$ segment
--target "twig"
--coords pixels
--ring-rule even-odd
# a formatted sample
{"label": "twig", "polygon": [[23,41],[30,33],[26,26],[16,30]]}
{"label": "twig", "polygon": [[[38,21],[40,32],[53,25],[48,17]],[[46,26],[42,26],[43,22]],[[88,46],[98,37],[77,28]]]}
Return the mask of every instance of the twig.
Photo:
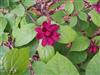
{"label": "twig", "polygon": [[26,14],[27,14],[32,21],[34,23],[36,24],[34,25],[39,25],[37,23],[33,18],[32,16],[31,18],[31,16],[27,10],[27,9],[21,1],[18,3],[22,4],[25,9]]}
{"label": "twig", "polygon": [[0,12],[4,13],[8,13],[8,10],[3,8],[2,9],[1,7]]}

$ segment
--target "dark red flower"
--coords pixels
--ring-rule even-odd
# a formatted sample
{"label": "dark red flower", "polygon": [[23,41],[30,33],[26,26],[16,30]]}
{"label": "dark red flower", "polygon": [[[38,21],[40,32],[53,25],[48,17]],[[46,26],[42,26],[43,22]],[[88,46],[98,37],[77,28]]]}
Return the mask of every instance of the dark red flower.
{"label": "dark red flower", "polygon": [[99,2],[95,4],[93,4],[93,8],[95,8],[95,9],[99,14],[100,12],[100,2]]}
{"label": "dark red flower", "polygon": [[38,40],[42,39],[42,44],[43,46],[50,45],[55,45],[53,44],[59,40],[59,38],[60,34],[56,31],[59,29],[59,26],[55,24],[51,24],[51,21],[46,22],[48,21],[46,21],[42,23],[41,27],[38,27],[34,30],[37,32],[36,39]]}
{"label": "dark red flower", "polygon": [[89,48],[89,52],[94,53],[96,53],[99,48],[96,44],[96,42],[92,40],[91,40]]}
{"label": "dark red flower", "polygon": [[40,55],[36,54],[32,56],[32,60],[34,61],[38,61],[39,60],[39,56]]}
{"label": "dark red flower", "polygon": [[10,36],[9,36],[7,41],[3,42],[3,44],[7,47],[11,49],[14,47],[14,39]]}

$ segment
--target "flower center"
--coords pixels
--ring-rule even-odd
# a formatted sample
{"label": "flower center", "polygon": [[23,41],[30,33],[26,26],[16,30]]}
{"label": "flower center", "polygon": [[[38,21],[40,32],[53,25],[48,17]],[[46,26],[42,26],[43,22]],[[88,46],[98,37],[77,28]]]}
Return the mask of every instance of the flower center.
{"label": "flower center", "polygon": [[51,34],[51,32],[47,31],[45,33],[46,36],[50,36]]}

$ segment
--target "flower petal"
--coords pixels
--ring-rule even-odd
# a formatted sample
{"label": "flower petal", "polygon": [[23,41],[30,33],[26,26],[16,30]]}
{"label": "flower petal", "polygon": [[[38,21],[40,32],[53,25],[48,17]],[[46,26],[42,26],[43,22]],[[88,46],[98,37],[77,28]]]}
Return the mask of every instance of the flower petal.
{"label": "flower petal", "polygon": [[48,41],[47,40],[46,38],[42,40],[42,46],[46,46]]}
{"label": "flower petal", "polygon": [[38,40],[42,38],[43,38],[43,34],[39,33],[37,33],[36,38]]}
{"label": "flower petal", "polygon": [[35,28],[35,30],[36,32],[41,33],[42,31],[41,27],[39,27]]}
{"label": "flower petal", "polygon": [[93,47],[93,48],[92,52],[95,53],[97,52],[97,47]]}
{"label": "flower petal", "polygon": [[59,28],[59,26],[55,24],[51,24],[51,20],[47,20],[49,21],[46,21],[42,23],[42,27],[38,27],[34,30],[37,32],[38,32],[36,36],[36,39],[40,40],[41,38],[42,40],[42,45],[44,46],[49,45],[53,45],[57,40],[58,42],[60,34],[56,32]]}
{"label": "flower petal", "polygon": [[51,25],[46,21],[42,23],[42,31],[44,31],[44,32],[48,30],[49,30]]}
{"label": "flower petal", "polygon": [[48,38],[48,45],[53,45],[54,44],[54,40],[52,38]]}
{"label": "flower petal", "polygon": [[97,12],[100,13],[100,7],[99,5],[96,9]]}
{"label": "flower petal", "polygon": [[47,24],[49,23],[46,21],[42,23],[43,28],[44,27],[49,27],[47,26],[51,24]]}
{"label": "flower petal", "polygon": [[92,8],[96,8],[95,9],[99,14],[100,12],[100,3],[98,3],[91,5],[94,7]]}
{"label": "flower petal", "polygon": [[54,32],[52,36],[52,37],[54,41],[58,41],[60,38],[60,36],[59,38],[60,34],[56,32]]}
{"label": "flower petal", "polygon": [[52,24],[50,30],[53,31],[57,31],[59,28],[59,26],[55,24]]}

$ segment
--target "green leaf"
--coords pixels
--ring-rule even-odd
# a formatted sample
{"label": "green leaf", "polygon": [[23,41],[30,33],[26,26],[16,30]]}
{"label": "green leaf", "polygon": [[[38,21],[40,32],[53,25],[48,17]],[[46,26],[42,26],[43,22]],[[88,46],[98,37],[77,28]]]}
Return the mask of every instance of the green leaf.
{"label": "green leaf", "polygon": [[8,39],[8,34],[7,33],[4,33],[0,34],[0,45],[2,42],[6,42]]}
{"label": "green leaf", "polygon": [[77,37],[75,41],[74,41],[70,50],[71,51],[82,51],[86,50],[89,46],[90,42],[89,44],[89,39],[88,38],[83,36],[78,36],[80,37]]}
{"label": "green leaf", "polygon": [[59,11],[55,13],[52,15],[53,20],[58,23],[60,24],[64,23],[64,19],[63,18],[65,15],[64,11]]}
{"label": "green leaf", "polygon": [[30,70],[29,69],[25,69],[27,70],[23,72],[22,75],[30,75]]}
{"label": "green leaf", "polygon": [[72,2],[68,1],[65,7],[65,12],[66,10],[68,14],[71,14],[73,12],[74,8],[74,6]]}
{"label": "green leaf", "polygon": [[[4,74],[3,73],[4,72],[3,59],[4,57],[9,50],[9,48],[5,46],[0,46],[0,74]],[[6,75],[5,72],[4,75]],[[1,72],[2,72],[2,73],[1,73]]]}
{"label": "green leaf", "polygon": [[60,1],[59,1],[51,5],[50,6],[49,8],[50,10],[55,9],[60,6],[64,3],[64,0]]}
{"label": "green leaf", "polygon": [[0,0],[0,8],[4,8],[9,6],[9,0]]}
{"label": "green leaf", "polygon": [[43,75],[43,74],[46,70],[45,71],[46,65],[46,64],[40,61],[36,61],[38,62],[34,62],[32,65],[34,72],[36,75]]}
{"label": "green leaf", "polygon": [[74,5],[76,10],[81,11],[83,9],[84,5],[84,4],[83,0],[77,0],[79,1],[75,0],[74,1]]}
{"label": "green leaf", "polygon": [[95,41],[96,41],[96,45],[100,46],[100,36],[96,36],[92,39]]}
{"label": "green leaf", "polygon": [[5,46],[0,46],[0,60],[3,56],[4,58],[4,56],[9,50],[9,48]]}
{"label": "green leaf", "polygon": [[49,9],[55,9],[61,5],[60,2],[56,2],[58,3],[53,3],[55,4],[51,5]]}
{"label": "green leaf", "polygon": [[34,6],[32,5],[36,4],[36,0],[22,0],[23,4],[27,7]]}
{"label": "green leaf", "polygon": [[89,28],[90,27],[89,23],[85,21],[79,20],[79,24],[83,31],[84,30],[85,30]]}
{"label": "green leaf", "polygon": [[46,16],[42,16],[38,18],[37,21],[38,25],[41,25],[45,20],[46,22],[47,18]]}
{"label": "green leaf", "polygon": [[[29,13],[31,16],[31,17],[35,19],[35,20],[39,18],[39,14],[38,16],[37,13],[32,11],[29,11]],[[27,16],[30,18],[28,15]]]}
{"label": "green leaf", "polygon": [[35,38],[36,34],[35,30],[34,32],[35,25],[33,24],[26,24],[28,25],[23,25],[20,29],[18,28],[14,28],[13,32],[13,36],[14,36],[16,40],[15,41],[15,45],[16,47],[25,45],[30,42]]}
{"label": "green leaf", "polygon": [[97,0],[88,0],[88,2],[90,2],[92,4],[97,3],[99,1]]}
{"label": "green leaf", "polygon": [[20,5],[16,6],[17,7],[10,12],[18,16],[23,16],[25,13],[25,7],[24,9],[23,5],[19,4]]}
{"label": "green leaf", "polygon": [[0,17],[3,17],[3,13],[0,13]]}
{"label": "green leaf", "polygon": [[17,2],[21,0],[19,0],[10,0],[10,2]]}
{"label": "green leaf", "polygon": [[66,44],[61,44],[63,43],[56,42],[54,45],[55,51],[60,52],[58,53],[62,53],[61,54],[66,56],[66,54],[68,51],[69,50],[66,46]]}
{"label": "green leaf", "polygon": [[2,73],[0,69],[0,74],[3,75],[7,75],[7,73],[3,72]]}
{"label": "green leaf", "polygon": [[70,26],[73,27],[77,24],[77,17],[75,16],[73,17],[71,17],[70,22]]}
{"label": "green leaf", "polygon": [[100,57],[100,50],[91,60],[87,66],[86,73],[86,75],[99,75],[100,73],[100,59],[99,61]]}
{"label": "green leaf", "polygon": [[15,20],[15,25],[14,26],[18,27],[20,23],[21,19],[21,17],[17,17]]}
{"label": "green leaf", "polygon": [[44,47],[40,44],[42,43],[40,43],[37,49],[41,60],[45,62],[47,62],[54,56],[55,52],[53,47],[51,46],[46,46]]}
{"label": "green leaf", "polygon": [[39,42],[35,39],[34,39],[31,44],[30,47],[30,57],[34,57],[32,56],[35,55],[37,51],[38,44]]}
{"label": "green leaf", "polygon": [[73,65],[71,61],[70,61],[65,57],[58,53],[56,53],[56,55],[48,62],[46,66],[47,66],[46,69],[46,74],[43,75],[79,75],[78,71],[77,70],[74,65]]}
{"label": "green leaf", "polygon": [[22,17],[20,24],[20,25],[24,25],[28,24],[27,20],[27,16],[23,16],[25,17]]}
{"label": "green leaf", "polygon": [[67,55],[70,60],[75,64],[79,64],[86,60],[87,56],[87,53],[85,52],[71,52]]}
{"label": "green leaf", "polygon": [[[97,30],[97,26],[95,24],[91,23],[90,23],[88,28],[85,29],[86,34],[88,37],[92,37],[93,36],[95,31]],[[84,21],[84,23],[85,23],[85,22]],[[83,28],[83,27],[82,26],[82,28]]]}
{"label": "green leaf", "polygon": [[70,27],[66,25],[67,26],[60,26],[59,32],[60,34],[60,38],[59,42],[62,43],[69,43],[75,40],[75,39],[77,35],[75,31]]}
{"label": "green leaf", "polygon": [[93,22],[96,26],[100,27],[100,14],[98,14],[95,10],[91,10],[93,11],[90,11],[89,15],[90,15]]}
{"label": "green leaf", "polygon": [[7,21],[4,17],[0,17],[0,33],[2,33],[6,27],[7,23]]}
{"label": "green leaf", "polygon": [[4,67],[4,68],[9,75],[13,75],[11,74],[18,75],[23,75],[20,73],[23,73],[27,68],[28,63],[29,59],[29,48],[22,48],[18,49],[13,49],[8,52],[5,56],[3,61],[4,65],[3,63]]}
{"label": "green leaf", "polygon": [[13,28],[15,24],[15,18],[14,14],[10,13],[9,13],[5,15],[5,17],[7,20],[11,28]]}
{"label": "green leaf", "polygon": [[78,17],[82,20],[87,22],[87,14],[83,12],[79,12],[79,13]]}

